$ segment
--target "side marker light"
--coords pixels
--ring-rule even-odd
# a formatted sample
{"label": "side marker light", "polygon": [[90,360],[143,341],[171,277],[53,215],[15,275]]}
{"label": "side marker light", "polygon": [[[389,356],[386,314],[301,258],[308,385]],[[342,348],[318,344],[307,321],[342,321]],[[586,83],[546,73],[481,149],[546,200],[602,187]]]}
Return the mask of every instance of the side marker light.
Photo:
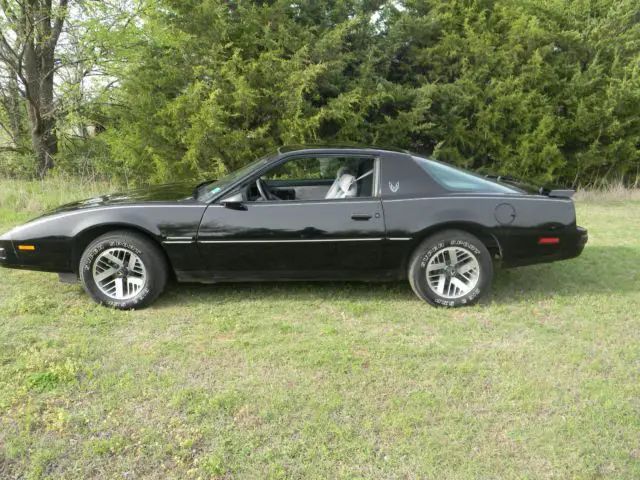
{"label": "side marker light", "polygon": [[539,238],[538,243],[540,245],[544,245],[559,244],[561,240],[557,237],[543,237]]}

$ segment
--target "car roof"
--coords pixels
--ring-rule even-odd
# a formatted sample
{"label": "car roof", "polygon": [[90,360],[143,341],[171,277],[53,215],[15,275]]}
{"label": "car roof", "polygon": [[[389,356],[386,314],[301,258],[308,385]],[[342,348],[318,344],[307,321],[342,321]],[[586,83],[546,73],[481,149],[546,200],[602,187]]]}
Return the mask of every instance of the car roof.
{"label": "car roof", "polygon": [[360,151],[379,152],[388,151],[386,152],[407,153],[411,153],[402,149],[391,147],[382,147],[358,144],[340,143],[338,144],[315,144],[293,145],[286,145],[278,148],[279,155],[295,153],[302,153],[343,151],[347,152]]}

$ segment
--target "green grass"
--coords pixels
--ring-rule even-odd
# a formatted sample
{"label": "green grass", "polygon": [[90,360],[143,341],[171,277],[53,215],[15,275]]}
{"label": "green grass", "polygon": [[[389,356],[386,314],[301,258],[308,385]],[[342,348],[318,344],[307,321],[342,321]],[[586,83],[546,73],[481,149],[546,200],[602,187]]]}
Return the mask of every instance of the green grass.
{"label": "green grass", "polygon": [[[0,270],[0,478],[267,478],[600,479],[640,479],[640,203],[636,201],[578,202],[579,223],[590,229],[591,240],[582,257],[572,261],[498,272],[490,298],[484,305],[456,310],[435,309],[419,302],[406,285],[324,284],[173,286],[152,308],[138,312],[119,312],[98,307],[76,286],[59,284],[54,274]],[[0,182],[0,231],[25,220],[52,203],[93,192],[93,185],[51,193],[49,184]]]}

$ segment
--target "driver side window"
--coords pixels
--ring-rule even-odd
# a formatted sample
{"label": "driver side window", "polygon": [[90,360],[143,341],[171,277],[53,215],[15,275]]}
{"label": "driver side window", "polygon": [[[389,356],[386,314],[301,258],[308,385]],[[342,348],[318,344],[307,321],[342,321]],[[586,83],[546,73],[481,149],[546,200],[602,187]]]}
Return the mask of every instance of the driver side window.
{"label": "driver side window", "polygon": [[265,173],[255,184],[250,186],[247,195],[249,201],[310,200],[357,198],[369,197],[373,196],[374,172],[374,159],[369,157],[347,156],[307,156],[292,159],[280,165]]}

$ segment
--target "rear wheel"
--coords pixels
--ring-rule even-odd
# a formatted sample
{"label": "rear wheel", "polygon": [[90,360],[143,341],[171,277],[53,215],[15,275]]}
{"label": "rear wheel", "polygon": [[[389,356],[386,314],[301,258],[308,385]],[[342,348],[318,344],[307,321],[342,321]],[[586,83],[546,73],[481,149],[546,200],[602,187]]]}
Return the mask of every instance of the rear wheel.
{"label": "rear wheel", "polygon": [[417,296],[433,305],[451,307],[457,307],[476,303],[489,289],[493,274],[493,261],[489,251],[483,243],[473,235],[457,230],[447,230],[434,235],[423,242],[415,251],[410,261],[409,270],[409,282]]}
{"label": "rear wheel", "polygon": [[164,256],[158,246],[143,236],[129,231],[116,231],[98,237],[85,250],[80,261],[79,274],[84,289],[96,302],[116,309],[137,309],[146,307],[156,299],[164,289],[167,279],[167,269]]}

